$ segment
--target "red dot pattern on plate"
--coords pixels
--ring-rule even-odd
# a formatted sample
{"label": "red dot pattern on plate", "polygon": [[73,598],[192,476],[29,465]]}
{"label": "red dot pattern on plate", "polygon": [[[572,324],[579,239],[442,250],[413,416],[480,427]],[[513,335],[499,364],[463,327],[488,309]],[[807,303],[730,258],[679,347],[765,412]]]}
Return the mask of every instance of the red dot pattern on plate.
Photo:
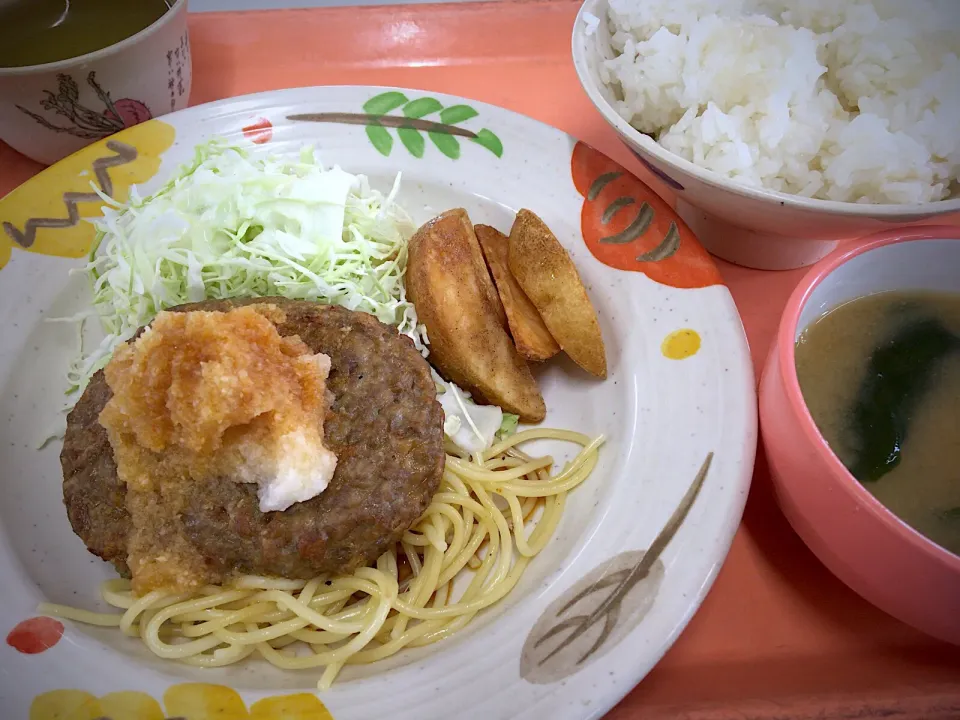
{"label": "red dot pattern on plate", "polygon": [[270,141],[273,135],[273,127],[270,121],[264,118],[258,118],[255,122],[242,128],[242,132],[247,139],[256,144],[264,144]]}
{"label": "red dot pattern on plate", "polygon": [[63,624],[55,619],[47,617],[34,617],[21,622],[12,629],[6,638],[7,644],[22,653],[29,654],[35,654],[43,652],[53,647],[59,642],[64,630]]}

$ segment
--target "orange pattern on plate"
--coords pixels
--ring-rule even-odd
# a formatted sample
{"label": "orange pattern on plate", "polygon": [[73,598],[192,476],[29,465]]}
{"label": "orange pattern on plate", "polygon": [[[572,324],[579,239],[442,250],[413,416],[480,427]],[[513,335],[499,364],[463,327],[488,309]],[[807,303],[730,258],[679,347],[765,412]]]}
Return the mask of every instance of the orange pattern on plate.
{"label": "orange pattern on plate", "polygon": [[53,618],[45,617],[33,617],[17,624],[8,634],[6,638],[6,643],[23,654],[37,654],[45,651],[56,645],[61,638],[64,630],[63,624]]}
{"label": "orange pattern on plate", "polygon": [[236,691],[226,686],[196,683],[187,683],[170,687],[163,695],[164,708],[153,697],[141,692],[117,692],[98,697],[84,691],[68,689],[51,691],[35,697],[30,709],[29,720],[162,720],[166,718],[180,717],[192,720],[333,720],[333,716],[316,696],[306,693],[272,696],[254,702],[249,709]]}
{"label": "orange pattern on plate", "polygon": [[621,166],[582,142],[577,142],[572,155],[571,168],[575,188],[585,198],[581,212],[581,231],[588,249],[601,262],[616,269],[641,272],[656,282],[678,288],[698,288],[721,284],[722,280],[712,260],[674,210],[651,189]]}
{"label": "orange pattern on plate", "polygon": [[254,122],[242,128],[242,133],[247,139],[256,144],[264,144],[270,141],[273,136],[273,127],[271,122],[265,118],[257,118]]}

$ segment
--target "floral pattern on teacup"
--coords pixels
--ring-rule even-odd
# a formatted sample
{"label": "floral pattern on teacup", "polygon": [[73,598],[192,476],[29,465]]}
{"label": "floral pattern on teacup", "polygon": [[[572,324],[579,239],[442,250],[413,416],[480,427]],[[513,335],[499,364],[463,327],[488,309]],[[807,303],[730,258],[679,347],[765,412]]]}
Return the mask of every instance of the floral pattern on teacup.
{"label": "floral pattern on teacup", "polygon": [[96,71],[91,71],[87,76],[86,81],[106,108],[102,111],[90,109],[79,103],[80,88],[70,74],[58,74],[58,91],[44,90],[45,97],[40,103],[43,109],[51,111],[67,120],[67,125],[56,124],[39,114],[19,105],[18,109],[48,129],[86,139],[97,140],[152,118],[152,113],[145,103],[131,98],[124,98],[114,101],[96,80]]}

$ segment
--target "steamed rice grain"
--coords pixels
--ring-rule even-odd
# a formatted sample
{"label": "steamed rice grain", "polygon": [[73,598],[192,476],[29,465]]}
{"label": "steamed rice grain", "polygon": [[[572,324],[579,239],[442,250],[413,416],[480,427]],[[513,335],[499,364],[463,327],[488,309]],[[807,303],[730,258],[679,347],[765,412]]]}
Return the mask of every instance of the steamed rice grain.
{"label": "steamed rice grain", "polygon": [[637,129],[654,137],[667,149],[700,166],[745,185],[816,198],[850,202],[915,204],[942,200],[956,191],[960,164],[960,1],[948,0],[609,0],[608,22],[614,56],[601,65],[601,79],[615,92],[617,112]]}

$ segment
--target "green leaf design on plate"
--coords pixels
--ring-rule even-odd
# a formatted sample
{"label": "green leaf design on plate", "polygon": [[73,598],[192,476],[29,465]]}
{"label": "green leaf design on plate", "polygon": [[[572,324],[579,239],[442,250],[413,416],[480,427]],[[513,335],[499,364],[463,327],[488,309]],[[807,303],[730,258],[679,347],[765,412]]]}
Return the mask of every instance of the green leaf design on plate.
{"label": "green leaf design on plate", "polygon": [[408,98],[403,93],[396,91],[388,91],[375,96],[367,101],[363,106],[364,111],[370,114],[379,115],[386,114],[408,102]]}
{"label": "green leaf design on plate", "polygon": [[451,106],[441,111],[440,116],[441,122],[448,124],[455,124],[463,122],[477,116],[478,112],[470,106],[464,104]]}
{"label": "green leaf design on plate", "polygon": [[654,209],[645,201],[638,211],[638,213],[631,223],[619,233],[601,238],[599,242],[610,244],[627,244],[632,242],[645,234],[654,220],[655,214]]}
{"label": "green leaf design on plate", "polygon": [[654,249],[642,254],[635,259],[640,262],[659,262],[667,259],[673,256],[680,249],[680,239],[678,227],[675,222],[671,222],[668,231],[663,239]]}
{"label": "green leaf design on plate", "polygon": [[[363,104],[364,114],[328,112],[289,116],[294,120],[363,125],[370,141],[378,152],[387,157],[392,152],[394,141],[392,130],[396,130],[400,140],[412,157],[424,158],[426,142],[424,132],[430,137],[432,143],[449,159],[459,159],[461,152],[460,138],[468,139],[484,147],[498,157],[502,157],[503,145],[496,133],[484,128],[476,132],[459,125],[478,116],[478,110],[462,102],[445,108],[435,97],[422,97],[411,100],[401,91],[389,90],[372,97]],[[437,119],[426,119],[426,115],[437,115]]]}
{"label": "green leaf design on plate", "polygon": [[437,132],[429,132],[429,137],[437,148],[445,155],[449,158],[455,160],[460,157],[460,146],[457,140],[449,134]]}
{"label": "green leaf design on plate", "polygon": [[500,158],[503,152],[503,146],[499,138],[490,130],[484,128],[479,131],[476,138],[472,138],[472,141],[484,147]]}
{"label": "green leaf design on plate", "polygon": [[413,118],[421,118],[429,114],[440,111],[444,108],[436,99],[429,97],[425,97],[411,101],[403,107],[403,113],[406,117]]}
{"label": "green leaf design on plate", "polygon": [[393,139],[389,132],[383,127],[379,125],[366,125],[365,130],[367,135],[374,147],[384,156],[389,156],[393,145]]}
{"label": "green leaf design on plate", "polygon": [[591,202],[597,198],[606,186],[606,185],[615,180],[623,174],[615,171],[602,174],[595,179],[588,191],[587,196],[587,200]]}
{"label": "green leaf design on plate", "polygon": [[601,218],[601,222],[604,224],[608,224],[620,209],[627,206],[635,203],[635,199],[628,196],[622,196],[615,199],[603,212]]}
{"label": "green leaf design on plate", "polygon": [[421,133],[413,128],[404,127],[398,129],[398,135],[402,143],[413,156],[417,158],[422,158],[425,150],[425,141]]}

